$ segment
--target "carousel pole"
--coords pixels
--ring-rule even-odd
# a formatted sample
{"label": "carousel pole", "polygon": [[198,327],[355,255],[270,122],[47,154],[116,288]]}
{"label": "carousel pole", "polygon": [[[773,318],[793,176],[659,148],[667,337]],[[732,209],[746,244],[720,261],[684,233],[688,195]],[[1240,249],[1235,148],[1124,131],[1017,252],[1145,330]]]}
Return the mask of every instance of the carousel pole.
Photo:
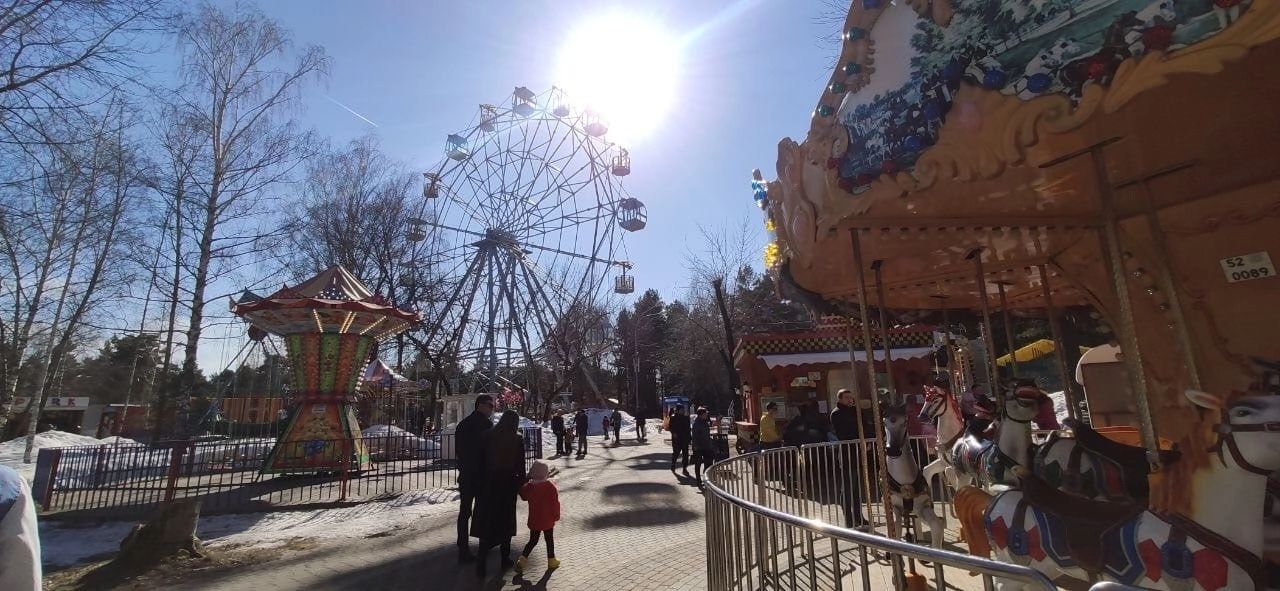
{"label": "carousel pole", "polygon": [[1113,192],[1103,148],[1111,142],[1104,142],[1088,148],[1087,152],[1091,158],[1096,180],[1102,225],[1099,235],[1102,248],[1102,257],[1111,279],[1119,308],[1118,328],[1121,339],[1123,356],[1132,389],[1136,399],[1141,439],[1145,448],[1152,473],[1160,469],[1159,449],[1148,394],[1148,388],[1142,355],[1136,335],[1133,312],[1133,306],[1123,266],[1123,256]]}
{"label": "carousel pole", "polygon": [[1002,320],[1006,343],[1010,358],[1010,362],[1013,378],[1019,377],[1019,368],[1016,353],[1015,342],[1012,327],[1012,319],[1008,305],[1006,292],[1007,282],[1001,280],[996,282],[998,289],[999,300],[1001,308]]}
{"label": "carousel pole", "polygon": [[850,230],[855,265],[859,282],[858,297],[858,304],[865,351],[867,356],[866,366],[869,380],[868,385],[872,395],[873,422],[877,426],[874,438],[876,449],[876,460],[879,473],[879,485],[885,512],[887,532],[889,537],[897,539],[899,535],[899,529],[893,511],[887,480],[887,455],[883,440],[883,426],[880,398],[875,390],[876,386],[876,374],[874,364],[874,348],[869,323],[869,316],[867,308],[867,285],[859,232],[856,228]]}
{"label": "carousel pole", "polygon": [[863,504],[866,510],[866,518],[868,523],[872,523],[873,494],[871,494],[870,471],[865,469],[866,461],[866,436],[863,418],[863,410],[857,401],[861,398],[861,386],[857,378],[856,339],[853,328],[855,318],[847,317],[846,335],[850,356],[851,388],[855,401],[854,408],[857,421],[857,430],[859,441],[857,446],[858,466],[865,467],[859,471],[859,486],[866,494],[861,495]]}
{"label": "carousel pole", "polygon": [[[955,358],[949,320],[949,311],[946,306],[946,301],[949,297],[944,294],[940,293],[931,297],[938,299],[943,320],[944,338],[944,345],[947,362],[947,367],[946,371],[950,388],[948,392],[957,393],[960,385],[957,381],[954,374],[955,366]],[[935,372],[937,368],[935,362]]]}
{"label": "carousel pole", "polygon": [[1042,297],[1046,310],[1051,336],[1053,340],[1069,418],[1073,420],[1077,419],[1077,400],[1068,365],[1059,323],[1059,319],[1053,303],[1046,264],[1039,264],[1038,269],[1041,277],[1042,291]]}
{"label": "carousel pole", "polygon": [[873,270],[877,297],[877,306],[879,310],[879,330],[885,357],[885,366],[890,396],[896,405],[901,402],[897,392],[892,363],[890,338],[889,338],[887,314],[885,307],[886,298],[882,276],[882,268],[885,260],[877,260],[872,262],[871,266]]}
{"label": "carousel pole", "polygon": [[982,260],[983,248],[976,248],[966,257],[974,261],[975,269],[975,279],[979,294],[979,300],[982,317],[983,336],[986,353],[986,357],[988,388],[988,395],[998,402],[1000,394],[996,380],[996,358],[994,350],[994,338],[992,334],[990,313],[984,268]]}
{"label": "carousel pole", "polygon": [[1161,289],[1167,297],[1168,312],[1173,322],[1172,327],[1179,342],[1189,380],[1190,387],[1198,390],[1203,388],[1189,328],[1175,283],[1171,256],[1168,250],[1167,237],[1159,221],[1154,201],[1148,184],[1150,180],[1189,168],[1193,163],[1185,162],[1159,170],[1140,179],[1118,184],[1116,188],[1121,189],[1134,184],[1141,184],[1146,207],[1145,215],[1154,251],[1153,261],[1157,280]]}

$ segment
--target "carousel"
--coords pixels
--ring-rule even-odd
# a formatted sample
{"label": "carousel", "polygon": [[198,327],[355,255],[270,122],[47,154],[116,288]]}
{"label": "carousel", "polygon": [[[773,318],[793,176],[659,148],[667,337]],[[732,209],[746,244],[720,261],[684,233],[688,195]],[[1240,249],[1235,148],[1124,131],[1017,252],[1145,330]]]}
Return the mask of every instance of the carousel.
{"label": "carousel", "polygon": [[[844,23],[841,55],[803,141],[781,140],[775,181],[754,174],[753,193],[774,239],[765,251],[767,265],[789,289],[849,307],[868,344],[873,330],[886,330],[926,311],[972,314],[983,326],[981,338],[1009,352],[1019,348],[1012,333],[992,334],[992,315],[1047,318],[1053,334],[1049,345],[1069,401],[1070,427],[1038,447],[1007,431],[981,449],[1003,451],[993,465],[959,439],[939,454],[956,465],[957,511],[968,510],[971,549],[1040,570],[1057,580],[1110,581],[1152,589],[1264,589],[1264,517],[1268,474],[1280,467],[1280,396],[1276,396],[1280,282],[1271,256],[1280,254],[1280,67],[1280,0],[1099,0],[966,2],[855,0]],[[1109,392],[1090,387],[1090,403],[1114,405],[1132,422],[1095,432],[1078,412],[1081,393],[1072,382],[1058,321],[1066,307],[1095,309],[1118,338],[1120,375]],[[992,345],[977,382],[998,385],[997,366],[1023,379],[1017,353],[999,361]],[[1029,395],[1024,383],[1000,394],[1002,426],[1019,422],[1017,406]],[[940,392],[939,414],[966,384]]]}
{"label": "carousel", "polygon": [[284,287],[266,298],[247,293],[231,305],[232,312],[250,324],[250,337],[260,341],[270,333],[284,340],[293,377],[289,421],[261,469],[265,473],[363,470],[369,466],[369,454],[363,443],[354,405],[365,375],[371,358],[376,358],[376,346],[420,322],[419,314],[393,307],[340,266],[334,266],[293,287]]}

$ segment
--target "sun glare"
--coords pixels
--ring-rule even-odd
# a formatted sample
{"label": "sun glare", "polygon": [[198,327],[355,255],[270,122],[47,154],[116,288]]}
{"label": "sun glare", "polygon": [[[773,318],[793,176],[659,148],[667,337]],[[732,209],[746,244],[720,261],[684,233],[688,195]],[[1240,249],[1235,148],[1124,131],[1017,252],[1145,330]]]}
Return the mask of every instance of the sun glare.
{"label": "sun glare", "polygon": [[627,145],[645,138],[657,128],[675,101],[679,77],[680,55],[678,39],[647,18],[629,13],[609,13],[589,19],[571,31],[561,50],[557,72],[557,84],[566,90],[571,102],[591,108],[600,114],[609,125],[608,140]]}

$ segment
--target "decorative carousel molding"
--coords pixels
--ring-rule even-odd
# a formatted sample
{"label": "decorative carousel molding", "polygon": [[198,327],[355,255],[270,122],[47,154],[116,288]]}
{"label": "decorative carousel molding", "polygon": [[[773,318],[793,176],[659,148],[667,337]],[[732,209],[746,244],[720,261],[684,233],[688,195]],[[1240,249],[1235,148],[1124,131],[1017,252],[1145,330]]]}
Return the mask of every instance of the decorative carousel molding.
{"label": "decorative carousel molding", "polygon": [[[935,145],[924,151],[911,170],[879,175],[864,192],[855,195],[844,186],[833,163],[849,149],[848,135],[834,116],[815,116],[803,145],[786,138],[780,143],[776,183],[770,183],[771,206],[785,257],[794,257],[802,267],[811,267],[816,240],[846,218],[866,213],[875,203],[928,189],[941,181],[990,179],[1025,161],[1029,149],[1045,134],[1063,134],[1077,129],[1098,113],[1115,113],[1139,95],[1168,83],[1172,76],[1183,74],[1212,74],[1221,72],[1228,63],[1242,59],[1252,48],[1280,38],[1280,0],[1253,0],[1248,10],[1226,29],[1195,44],[1167,52],[1154,50],[1121,63],[1108,85],[1089,84],[1075,105],[1062,93],[1025,99],[964,84],[957,93]],[[833,81],[844,83],[843,93],[826,92],[822,106],[832,99],[838,105],[844,94],[861,88],[872,73],[874,46],[869,34],[883,10],[878,1],[856,2],[846,22],[846,45],[840,64],[855,63],[865,66],[850,75],[839,71]],[[926,7],[937,20],[936,10],[950,11],[950,2],[936,0],[932,3],[914,1],[909,4],[919,13]],[[851,28],[862,30],[857,39],[848,39]]]}

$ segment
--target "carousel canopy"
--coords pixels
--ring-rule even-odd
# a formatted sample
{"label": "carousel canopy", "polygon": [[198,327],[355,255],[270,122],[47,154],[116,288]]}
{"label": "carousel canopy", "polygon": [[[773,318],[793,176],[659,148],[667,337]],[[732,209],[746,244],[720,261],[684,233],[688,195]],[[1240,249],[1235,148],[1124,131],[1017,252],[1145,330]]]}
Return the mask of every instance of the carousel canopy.
{"label": "carousel canopy", "polygon": [[269,333],[281,335],[290,335],[310,333],[328,333],[368,335],[380,341],[396,335],[421,321],[418,313],[394,307],[382,297],[374,293],[342,267],[334,265],[309,280],[292,287],[286,286],[269,296],[261,298],[247,291],[230,306],[233,313],[244,318],[254,326]]}
{"label": "carousel canopy", "polygon": [[[1191,202],[1276,178],[1272,144],[1280,119],[1271,107],[1280,95],[1274,74],[1280,5],[1254,2],[1234,18],[1219,19],[1211,3],[1154,3],[1147,0],[1030,3],[1002,0],[985,3],[852,3],[845,22],[841,55],[803,144],[784,139],[779,145],[778,180],[768,184],[767,209],[776,232],[779,260],[798,285],[829,299],[852,301],[859,289],[850,238],[859,236],[864,267],[880,262],[887,309],[977,309],[984,298],[995,305],[998,283],[1004,283],[1009,308],[1044,308],[1045,282],[1055,305],[1097,305],[1110,291],[1090,288],[1107,280],[1098,233],[1113,216],[1128,239],[1143,239],[1149,212],[1157,212],[1172,240],[1212,221]],[[1151,269],[1159,253],[1125,252],[1127,270]],[[975,283],[980,258],[987,293]]]}

